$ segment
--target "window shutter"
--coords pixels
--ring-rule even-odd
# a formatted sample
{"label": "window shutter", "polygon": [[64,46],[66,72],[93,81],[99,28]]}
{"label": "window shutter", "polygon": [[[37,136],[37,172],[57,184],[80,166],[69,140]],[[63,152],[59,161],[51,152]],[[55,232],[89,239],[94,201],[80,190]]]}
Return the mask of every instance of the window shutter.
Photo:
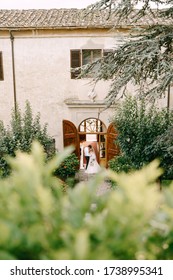
{"label": "window shutter", "polygon": [[1,81],[4,80],[3,73],[3,63],[2,56],[2,52],[0,52],[0,79]]}
{"label": "window shutter", "polygon": [[[81,67],[79,66],[81,66],[81,59],[80,50],[71,50],[71,68]],[[79,70],[78,70],[74,72],[71,72],[71,79],[73,79],[77,78],[81,71]]]}

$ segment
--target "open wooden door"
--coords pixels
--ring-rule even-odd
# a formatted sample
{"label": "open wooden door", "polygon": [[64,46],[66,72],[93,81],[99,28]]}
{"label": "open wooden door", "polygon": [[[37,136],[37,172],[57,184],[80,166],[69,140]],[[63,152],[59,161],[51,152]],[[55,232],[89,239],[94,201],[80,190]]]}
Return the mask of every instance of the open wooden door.
{"label": "open wooden door", "polygon": [[80,154],[79,139],[77,130],[74,124],[71,122],[67,120],[63,120],[63,133],[64,147],[71,145],[72,145],[76,148],[75,149],[74,151],[77,157],[80,158]]}
{"label": "open wooden door", "polygon": [[114,125],[111,123],[108,128],[107,133],[107,164],[108,162],[108,161],[112,159],[114,157],[118,155],[119,155],[120,151],[119,147],[115,143],[115,139],[116,141],[117,135],[118,135],[116,130],[115,129]]}

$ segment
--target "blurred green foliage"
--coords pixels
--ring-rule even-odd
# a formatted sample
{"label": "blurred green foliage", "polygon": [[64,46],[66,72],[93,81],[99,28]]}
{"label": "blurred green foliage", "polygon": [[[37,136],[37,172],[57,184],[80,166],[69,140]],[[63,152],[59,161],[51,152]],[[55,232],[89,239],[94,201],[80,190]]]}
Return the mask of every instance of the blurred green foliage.
{"label": "blurred green foliage", "polygon": [[4,177],[10,174],[10,167],[7,162],[6,157],[7,155],[14,156],[17,149],[26,152],[30,152],[33,140],[37,140],[43,145],[45,153],[47,154],[47,159],[53,156],[55,152],[54,141],[53,143],[53,138],[48,135],[47,130],[47,124],[41,126],[40,119],[40,114],[38,113],[34,119],[33,115],[32,110],[29,102],[27,100],[25,108],[25,112],[22,114],[20,109],[21,108],[17,107],[17,111],[13,110],[11,116],[11,121],[9,126],[5,129],[4,123],[0,120],[0,176]]}
{"label": "blurred green foliage", "polygon": [[[61,183],[53,174],[55,167],[59,166],[72,151],[69,147],[46,163],[45,153],[38,143],[33,143],[31,154],[17,152],[16,157],[8,159],[13,171],[10,176],[0,181],[0,259],[36,259],[40,260],[55,259],[149,259],[172,259],[173,233],[172,217],[173,213],[173,184],[167,189],[161,192],[158,189],[156,182],[162,171],[158,168],[159,163],[155,161],[141,170],[130,174],[117,174],[110,170],[102,169],[100,173],[87,182],[82,182],[77,185],[73,189],[69,188],[66,193],[62,192]],[[117,185],[116,189],[107,191],[104,195],[98,195],[98,189],[104,180],[108,178],[115,181]]]}

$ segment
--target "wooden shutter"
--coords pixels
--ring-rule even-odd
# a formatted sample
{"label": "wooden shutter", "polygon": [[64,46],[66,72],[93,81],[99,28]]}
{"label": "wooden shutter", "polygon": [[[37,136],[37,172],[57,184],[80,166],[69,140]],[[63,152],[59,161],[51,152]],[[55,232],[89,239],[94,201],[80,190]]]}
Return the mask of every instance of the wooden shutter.
{"label": "wooden shutter", "polygon": [[[74,68],[81,67],[81,54],[80,50],[71,50],[71,68]],[[73,79],[77,78],[81,71],[79,70],[74,71],[76,72],[71,72],[71,79]]]}
{"label": "wooden shutter", "polygon": [[108,162],[108,161],[112,159],[114,157],[118,155],[119,155],[120,151],[119,147],[115,143],[115,141],[117,137],[117,130],[116,132],[115,128],[113,124],[110,124],[107,131],[107,164]]}
{"label": "wooden shutter", "polygon": [[67,120],[63,120],[63,133],[64,147],[71,145],[73,145],[75,148],[74,153],[75,151],[75,153],[78,157],[79,158],[80,158],[80,154],[79,139],[77,130],[74,124],[71,122]]}
{"label": "wooden shutter", "polygon": [[1,81],[4,80],[3,71],[3,65],[2,52],[0,52],[0,79]]}

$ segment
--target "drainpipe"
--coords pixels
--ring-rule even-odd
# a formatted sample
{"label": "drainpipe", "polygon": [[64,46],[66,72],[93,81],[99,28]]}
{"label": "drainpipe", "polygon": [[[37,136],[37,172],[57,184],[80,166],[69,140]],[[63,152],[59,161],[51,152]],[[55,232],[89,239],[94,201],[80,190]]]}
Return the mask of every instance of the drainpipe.
{"label": "drainpipe", "polygon": [[168,93],[167,100],[167,109],[169,112],[170,106],[170,85],[168,85],[168,91],[167,95]]}
{"label": "drainpipe", "polygon": [[14,51],[14,37],[11,30],[9,32],[10,34],[11,46],[12,62],[12,67],[13,83],[13,91],[14,101],[14,105],[15,115],[17,111],[17,105],[16,90],[16,85],[15,70],[15,66]]}

